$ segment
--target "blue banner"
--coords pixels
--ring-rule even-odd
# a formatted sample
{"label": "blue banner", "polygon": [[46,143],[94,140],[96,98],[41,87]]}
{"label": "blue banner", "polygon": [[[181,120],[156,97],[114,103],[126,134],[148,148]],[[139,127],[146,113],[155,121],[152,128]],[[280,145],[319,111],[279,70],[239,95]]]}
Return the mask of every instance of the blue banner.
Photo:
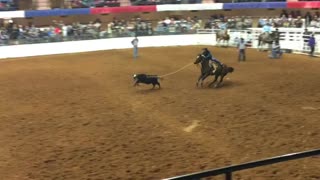
{"label": "blue banner", "polygon": [[268,9],[275,8],[273,9],[280,8],[285,8],[287,7],[287,3],[285,2],[253,2],[249,3],[224,3],[223,5],[223,9]]}
{"label": "blue banner", "polygon": [[77,15],[89,15],[90,13],[90,8],[79,8],[77,9],[61,9],[43,10],[29,10],[25,11],[25,17],[36,17],[53,16],[60,16]]}

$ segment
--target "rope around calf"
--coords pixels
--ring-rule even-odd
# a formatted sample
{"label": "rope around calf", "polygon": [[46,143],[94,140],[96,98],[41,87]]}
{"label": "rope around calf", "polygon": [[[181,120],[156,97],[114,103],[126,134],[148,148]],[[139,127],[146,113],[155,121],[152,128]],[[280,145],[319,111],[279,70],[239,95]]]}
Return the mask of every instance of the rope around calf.
{"label": "rope around calf", "polygon": [[158,77],[162,78],[167,76],[175,74],[184,69],[193,64],[194,63],[190,63],[177,70],[173,72],[169,73],[159,76]]}

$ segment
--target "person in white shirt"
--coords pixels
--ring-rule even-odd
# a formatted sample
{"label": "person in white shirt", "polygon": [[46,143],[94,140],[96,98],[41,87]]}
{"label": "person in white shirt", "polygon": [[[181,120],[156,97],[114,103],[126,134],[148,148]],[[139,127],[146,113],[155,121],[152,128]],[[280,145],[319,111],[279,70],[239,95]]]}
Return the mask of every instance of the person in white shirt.
{"label": "person in white shirt", "polygon": [[239,63],[241,61],[245,61],[246,59],[245,50],[246,46],[245,42],[243,38],[240,38],[240,40],[237,47],[238,47],[239,55],[238,54],[238,59]]}
{"label": "person in white shirt", "polygon": [[135,60],[138,56],[138,43],[139,41],[136,35],[135,37],[131,42],[132,46],[133,44],[134,52],[134,58]]}
{"label": "person in white shirt", "polygon": [[62,31],[63,39],[66,39],[68,35],[68,26],[66,25],[62,25]]}

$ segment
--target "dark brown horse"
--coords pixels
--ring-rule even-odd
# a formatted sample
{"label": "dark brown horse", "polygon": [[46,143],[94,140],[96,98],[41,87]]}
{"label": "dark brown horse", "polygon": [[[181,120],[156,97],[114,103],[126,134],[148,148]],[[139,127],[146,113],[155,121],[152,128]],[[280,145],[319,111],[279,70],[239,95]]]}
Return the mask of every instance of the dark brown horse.
{"label": "dark brown horse", "polygon": [[214,81],[209,84],[209,88],[210,87],[215,83],[216,83],[219,77],[221,77],[220,78],[219,82],[213,87],[219,87],[219,85],[223,82],[223,78],[229,73],[232,73],[234,70],[235,69],[226,65],[222,65],[224,66],[217,65],[216,69],[214,71],[213,67],[210,67],[209,62],[203,55],[198,55],[196,61],[195,60],[194,64],[201,64],[201,73],[196,84],[197,88],[198,87],[200,82],[202,88],[203,86],[203,81],[209,76],[214,75],[215,77]]}

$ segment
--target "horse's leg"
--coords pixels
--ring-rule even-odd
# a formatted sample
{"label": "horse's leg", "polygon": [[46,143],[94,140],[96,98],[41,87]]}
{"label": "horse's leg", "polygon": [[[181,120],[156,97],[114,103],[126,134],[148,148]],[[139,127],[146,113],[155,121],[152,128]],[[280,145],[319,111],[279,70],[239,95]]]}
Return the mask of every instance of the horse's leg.
{"label": "horse's leg", "polygon": [[215,77],[214,81],[209,84],[209,87],[211,87],[217,80],[219,76],[217,75],[215,75]]}
{"label": "horse's leg", "polygon": [[262,48],[262,44],[263,44],[261,39],[259,37],[258,42],[258,49],[257,47],[258,51],[261,51],[262,50],[261,46]]}
{"label": "horse's leg", "polygon": [[215,86],[216,88],[220,86],[221,82],[222,83],[225,76],[226,75],[221,75],[220,80]]}
{"label": "horse's leg", "polygon": [[211,74],[208,73],[206,74],[202,77],[201,83],[201,87],[203,87],[203,81]]}
{"label": "horse's leg", "polygon": [[199,83],[202,78],[203,74],[201,72],[201,75],[200,75],[196,84],[196,87],[200,86],[199,85]]}
{"label": "horse's leg", "polygon": [[261,49],[262,45],[262,43],[259,39],[258,47],[258,51],[262,51],[262,47]]}

